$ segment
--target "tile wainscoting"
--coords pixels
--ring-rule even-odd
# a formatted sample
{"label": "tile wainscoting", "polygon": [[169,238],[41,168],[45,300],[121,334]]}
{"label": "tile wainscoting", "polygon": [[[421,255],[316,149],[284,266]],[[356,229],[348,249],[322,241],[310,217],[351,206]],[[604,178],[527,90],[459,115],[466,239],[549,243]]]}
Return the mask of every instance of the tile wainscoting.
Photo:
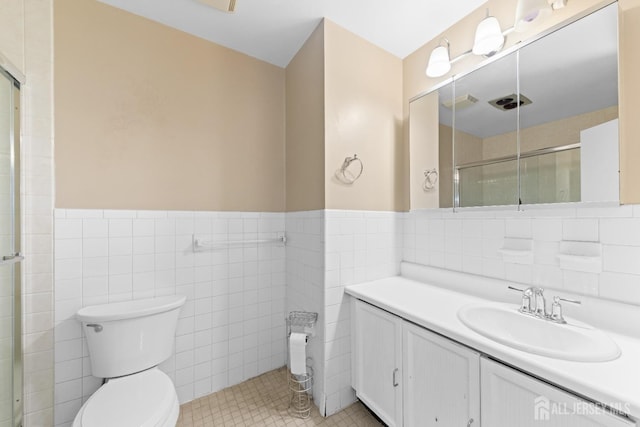
{"label": "tile wainscoting", "polygon": [[403,214],[393,212],[332,210],[327,210],[325,214],[325,296],[324,311],[325,325],[324,356],[326,409],[324,414],[331,415],[351,405],[356,399],[351,383],[351,331],[349,298],[344,292],[344,287],[353,284],[387,277],[399,274],[399,266],[402,259],[403,237]]}
{"label": "tile wainscoting", "polygon": [[[55,217],[55,317],[56,425],[68,425],[84,400],[100,385],[90,374],[88,355],[78,323],[72,317],[78,308],[91,304],[180,293],[189,297],[178,326],[175,356],[161,366],[174,380],[183,403],[286,364],[285,317],[290,310],[306,310],[320,313],[315,337],[310,341],[308,354],[313,358],[315,402],[323,415],[332,415],[356,400],[350,385],[350,309],[344,290],[345,285],[396,275],[402,260],[529,284],[538,284],[576,294],[586,294],[640,305],[640,206],[602,207],[559,206],[551,209],[538,208],[522,211],[417,211],[406,213],[333,210],[278,213],[57,210]],[[597,242],[602,247],[602,273],[561,270],[557,257],[561,241]],[[211,240],[243,240],[275,237],[285,230],[288,244],[230,247],[194,254],[191,249],[192,235]],[[530,239],[533,247],[532,263],[504,262],[499,252],[506,238]]]}
{"label": "tile wainscoting", "polygon": [[286,301],[287,313],[296,310],[314,312],[318,313],[318,320],[315,330],[315,336],[310,339],[307,348],[307,357],[312,357],[313,381],[313,392],[314,400],[319,409],[321,414],[324,414],[324,358],[324,284],[325,270],[324,248],[325,240],[324,231],[325,211],[317,210],[286,213],[286,231],[287,237],[286,260],[286,280],[287,284]]}
{"label": "tile wainscoting", "polygon": [[344,293],[344,287],[351,284],[398,274],[402,251],[402,213],[369,211],[325,210],[321,211],[292,212],[286,214],[287,250],[287,310],[305,310],[319,312],[319,317],[316,336],[309,344],[312,357],[315,380],[314,385],[314,399],[322,414],[329,416],[352,404],[356,399],[351,385],[350,318],[349,300]]}
{"label": "tile wainscoting", "polygon": [[285,215],[281,213],[138,211],[104,210],[60,210],[55,211],[55,426],[69,425],[82,404],[100,385],[100,380],[92,376],[87,349],[79,324],[73,316],[82,306],[172,294],[185,294],[188,300],[181,313],[176,334],[175,355],[160,367],[173,379],[182,403],[238,383],[285,364],[285,247],[280,244],[226,245],[195,253],[192,249],[192,236],[211,241],[232,241],[276,238],[285,229]]}
{"label": "tile wainscoting", "polygon": [[[331,210],[285,213],[261,213],[83,210],[60,210],[55,211],[55,414],[56,426],[68,426],[82,404],[100,386],[100,380],[92,376],[86,345],[74,313],[82,306],[172,294],[185,294],[188,299],[179,321],[174,357],[161,366],[174,380],[182,403],[235,384],[286,364],[285,317],[293,309],[319,312],[316,335],[309,344],[315,376],[314,396],[322,414],[330,415],[356,401],[350,385],[350,325],[348,300],[343,291],[345,285],[397,274],[402,250],[402,214],[389,212],[338,211]],[[273,238],[286,230],[287,245],[234,246],[193,254],[192,235],[209,240],[245,240]]]}

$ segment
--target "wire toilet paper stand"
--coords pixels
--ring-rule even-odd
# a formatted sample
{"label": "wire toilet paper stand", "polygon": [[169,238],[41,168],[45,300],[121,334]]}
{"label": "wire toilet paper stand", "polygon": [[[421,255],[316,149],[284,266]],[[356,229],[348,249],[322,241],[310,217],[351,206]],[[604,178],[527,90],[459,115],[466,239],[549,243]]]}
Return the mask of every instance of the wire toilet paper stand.
{"label": "wire toilet paper stand", "polygon": [[[289,357],[289,351],[287,351],[287,370],[289,394],[289,414],[295,417],[305,419],[310,416],[313,384],[313,369],[311,365],[313,361],[311,357],[306,357],[305,363],[306,367],[306,373],[302,374],[293,374],[291,371],[291,361]],[[291,311],[287,319],[287,343],[289,343],[292,333],[305,334],[307,342],[315,333],[315,325],[317,321],[318,313],[299,311]]]}

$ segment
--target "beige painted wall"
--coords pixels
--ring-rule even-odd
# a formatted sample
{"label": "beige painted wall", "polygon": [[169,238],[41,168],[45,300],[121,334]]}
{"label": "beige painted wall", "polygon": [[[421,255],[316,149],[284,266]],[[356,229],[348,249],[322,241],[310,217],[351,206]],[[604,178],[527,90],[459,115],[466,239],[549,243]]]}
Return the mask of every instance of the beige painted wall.
{"label": "beige painted wall", "polygon": [[[640,72],[640,54],[636,44],[640,39],[640,0],[620,0],[620,79],[619,90],[620,107],[621,203],[640,203],[640,188],[637,184],[640,180],[640,169],[634,166],[640,156],[640,146],[633,140],[640,132],[640,123],[634,119],[639,114],[640,82],[637,77]],[[497,17],[504,29],[513,25],[515,13],[515,2],[511,0],[488,0],[488,2],[404,59],[403,64],[403,82],[404,122],[407,123],[409,110],[408,103],[411,98],[428,91],[436,84],[479,64],[484,59],[472,55],[454,64],[450,73],[442,77],[433,79],[425,75],[426,64],[430,53],[444,36],[451,42],[451,56],[455,57],[472,47],[476,25],[484,18],[487,8]],[[566,8],[554,12],[549,18],[536,27],[524,33],[512,33],[507,37],[505,49],[530,38],[583,12],[610,3],[605,0],[568,1]],[[405,131],[405,141],[409,136],[409,132]]]}
{"label": "beige painted wall", "polygon": [[638,46],[640,39],[640,0],[619,0],[620,11],[619,22],[620,26],[619,71],[620,142],[620,174],[621,178],[620,189],[620,199],[625,203],[640,203],[640,167],[638,163],[640,159],[640,146],[638,139],[640,132],[640,121],[638,117],[640,113],[640,50]]}
{"label": "beige painted wall", "polygon": [[56,0],[55,5],[55,44],[56,208],[156,209],[262,211],[283,211],[285,207],[284,182],[285,98],[285,74],[283,69],[95,1]]}
{"label": "beige painted wall", "polygon": [[298,211],[324,209],[325,204],[324,165],[325,132],[324,125],[324,110],[325,106],[324,91],[325,86],[324,57],[324,26],[321,22],[286,68],[286,211]]}
{"label": "beige painted wall", "polygon": [[[402,138],[402,61],[396,57],[325,19],[325,191],[326,209],[376,210],[393,211],[404,209],[404,170],[409,168],[403,156],[405,149]],[[335,173],[340,167],[345,158],[357,154],[364,164],[364,173],[353,185],[342,184],[335,177]]]}

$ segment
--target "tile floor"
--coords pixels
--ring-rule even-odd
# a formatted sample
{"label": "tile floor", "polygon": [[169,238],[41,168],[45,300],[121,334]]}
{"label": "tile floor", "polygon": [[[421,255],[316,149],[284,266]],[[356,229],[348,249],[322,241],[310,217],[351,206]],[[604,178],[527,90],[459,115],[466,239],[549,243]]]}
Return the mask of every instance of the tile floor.
{"label": "tile floor", "polygon": [[263,426],[267,427],[286,426],[361,427],[373,427],[384,426],[359,402],[332,416],[325,418],[320,415],[316,407],[312,406],[311,416],[307,419],[293,418],[288,412],[289,397],[285,367],[269,372],[240,384],[182,405],[177,427],[243,426]]}

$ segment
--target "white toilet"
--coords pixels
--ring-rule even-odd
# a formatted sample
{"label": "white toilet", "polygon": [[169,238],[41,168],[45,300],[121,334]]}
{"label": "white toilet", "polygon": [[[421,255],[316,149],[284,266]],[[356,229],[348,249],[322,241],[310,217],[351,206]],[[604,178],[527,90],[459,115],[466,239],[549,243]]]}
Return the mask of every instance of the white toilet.
{"label": "white toilet", "polygon": [[87,340],[93,375],[107,380],[82,406],[73,423],[73,427],[175,427],[179,413],[179,404],[174,386],[170,378],[156,366],[171,356],[179,311],[187,299],[183,296],[168,296],[157,298],[84,307],[75,315],[81,323]]}

